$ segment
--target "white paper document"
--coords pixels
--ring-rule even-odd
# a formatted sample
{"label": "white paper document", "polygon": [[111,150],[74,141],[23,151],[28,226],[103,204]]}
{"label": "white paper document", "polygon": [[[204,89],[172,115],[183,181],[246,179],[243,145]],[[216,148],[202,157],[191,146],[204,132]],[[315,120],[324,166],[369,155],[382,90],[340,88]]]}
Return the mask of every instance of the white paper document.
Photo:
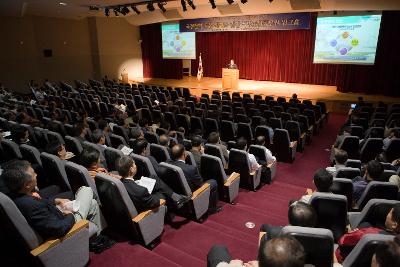
{"label": "white paper document", "polygon": [[132,152],[134,150],[126,146],[123,146],[121,149],[121,151],[124,155],[129,156]]}
{"label": "white paper document", "polygon": [[151,194],[154,188],[156,181],[155,179],[150,178],[142,176],[140,180],[137,180],[135,181],[137,185],[144,187],[148,190],[149,194]]}

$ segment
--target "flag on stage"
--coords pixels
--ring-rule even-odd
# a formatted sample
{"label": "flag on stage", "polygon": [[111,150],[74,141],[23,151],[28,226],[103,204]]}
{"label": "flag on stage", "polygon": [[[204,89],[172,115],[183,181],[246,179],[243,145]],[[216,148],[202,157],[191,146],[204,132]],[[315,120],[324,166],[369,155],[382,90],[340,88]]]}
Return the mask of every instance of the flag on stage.
{"label": "flag on stage", "polygon": [[199,58],[199,62],[197,76],[198,81],[200,81],[203,76],[203,68],[202,63],[201,54],[200,52]]}

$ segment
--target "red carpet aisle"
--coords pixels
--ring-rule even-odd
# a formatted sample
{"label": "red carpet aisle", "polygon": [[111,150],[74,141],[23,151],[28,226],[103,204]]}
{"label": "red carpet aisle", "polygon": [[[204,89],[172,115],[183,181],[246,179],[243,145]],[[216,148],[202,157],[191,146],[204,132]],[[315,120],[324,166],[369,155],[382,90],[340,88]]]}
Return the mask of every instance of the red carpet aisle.
{"label": "red carpet aisle", "polygon": [[[329,162],[329,152],[325,150],[333,143],[340,126],[344,121],[345,116],[336,114],[330,114],[329,122],[318,136],[314,136],[311,146],[307,146],[303,154],[297,153],[293,164],[279,163],[275,181],[270,185],[265,186],[257,192],[251,192],[241,189],[236,205],[224,204],[223,211],[208,218],[204,223],[200,224],[180,218],[176,221],[177,226],[166,226],[161,242],[152,252],[138,245],[133,245],[128,242],[119,243],[112,248],[99,255],[91,254],[91,266],[189,266],[193,267],[206,266],[206,256],[209,249],[213,244],[226,244],[234,258],[246,260],[256,259],[259,227],[263,223],[282,225],[287,225],[287,208],[289,200],[298,198],[305,193],[305,187],[312,187],[312,176],[316,169],[327,166]],[[245,223],[250,221],[256,224],[255,228],[249,229],[245,227]]]}

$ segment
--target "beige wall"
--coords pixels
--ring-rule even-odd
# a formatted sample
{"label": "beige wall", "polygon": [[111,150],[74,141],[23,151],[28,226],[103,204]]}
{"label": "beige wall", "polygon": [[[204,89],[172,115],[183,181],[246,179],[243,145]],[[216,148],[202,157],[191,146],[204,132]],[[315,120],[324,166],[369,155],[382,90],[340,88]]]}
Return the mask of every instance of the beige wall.
{"label": "beige wall", "polygon": [[[143,71],[139,39],[139,27],[127,23],[125,19],[107,19],[89,18],[80,20],[62,19],[45,17],[27,16],[22,18],[14,17],[0,17],[0,31],[2,38],[0,42],[0,82],[4,84],[11,89],[19,91],[27,90],[27,85],[31,78],[41,83],[45,78],[54,81],[62,80],[72,84],[75,79],[86,81],[90,78],[99,78],[107,75],[111,78],[118,78],[124,67],[129,73],[130,78],[143,77]],[[53,49],[53,56],[49,58],[43,57],[43,49]]]}
{"label": "beige wall", "polygon": [[115,18],[96,18],[97,35],[100,61],[100,66],[102,77],[107,74],[109,78],[115,79],[120,78],[121,73],[125,70],[128,74],[130,79],[134,79],[143,78],[143,67],[140,41],[140,35],[139,26],[135,26],[128,23],[125,19]]}

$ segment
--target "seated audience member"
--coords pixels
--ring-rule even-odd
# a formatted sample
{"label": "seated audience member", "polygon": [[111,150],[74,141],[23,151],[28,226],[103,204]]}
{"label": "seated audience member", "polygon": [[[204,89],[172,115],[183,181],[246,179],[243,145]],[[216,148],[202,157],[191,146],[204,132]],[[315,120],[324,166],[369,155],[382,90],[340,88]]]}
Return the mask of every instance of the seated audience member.
{"label": "seated audience member", "polygon": [[167,148],[169,154],[171,155],[171,146],[170,142],[171,138],[167,135],[164,134],[159,137],[159,145],[163,146]]}
{"label": "seated audience member", "polygon": [[368,129],[365,133],[365,138],[360,140],[359,147],[361,150],[368,139],[369,138],[379,138],[381,137],[379,131],[376,129]]}
{"label": "seated audience member", "polygon": [[[259,165],[254,155],[250,153],[248,153],[248,157],[250,165],[250,172],[253,172],[257,170],[262,166],[260,165]],[[247,140],[241,137],[241,138],[238,139],[236,143],[236,147],[237,149],[247,151]]]}
{"label": "seated audience member", "polygon": [[[269,149],[267,147],[266,152],[267,165],[268,164],[270,164],[276,161],[276,157],[274,157]],[[266,140],[265,136],[258,136],[255,141],[256,145],[265,146]]]}
{"label": "seated audience member", "polygon": [[135,140],[134,141],[132,144],[132,149],[134,154],[140,155],[148,158],[150,161],[154,169],[158,176],[162,176],[162,172],[159,165],[157,161],[154,157],[149,154],[148,144],[147,140],[143,138],[140,138]]}
{"label": "seated audience member", "polygon": [[392,129],[391,131],[390,129],[389,135],[385,138],[383,140],[383,150],[386,150],[388,147],[392,139],[400,138],[400,131],[397,129]]}
{"label": "seated audience member", "polygon": [[292,96],[292,97],[289,101],[289,103],[296,103],[294,104],[300,103],[300,99],[299,101],[297,94],[295,92]]}
{"label": "seated audience member", "polygon": [[373,256],[371,264],[371,267],[385,267],[400,266],[400,237],[398,234],[394,239],[393,241],[388,241],[378,245]]}
{"label": "seated audience member", "polygon": [[133,139],[137,139],[144,138],[144,134],[143,130],[139,127],[133,127],[130,132],[131,132],[131,136]]}
{"label": "seated audience member", "polygon": [[190,151],[193,155],[198,169],[198,170],[202,169],[200,167],[201,161],[201,157],[204,153],[204,148],[202,144],[202,140],[201,136],[196,135],[194,136],[193,136],[191,140],[192,148]]}
{"label": "seated audience member", "polygon": [[223,155],[226,161],[227,163],[229,159],[229,151],[228,151],[226,146],[221,143],[220,137],[218,132],[211,132],[208,137],[208,138],[207,142],[211,144],[219,146],[222,150]]}
{"label": "seated audience member", "polygon": [[148,209],[152,209],[158,207],[160,204],[160,200],[162,199],[166,200],[169,207],[176,208],[181,208],[185,202],[189,201],[190,197],[180,195],[173,192],[162,180],[155,176],[150,178],[156,180],[156,182],[152,192],[150,194],[146,187],[140,186],[135,182],[142,177],[136,177],[137,172],[137,168],[135,162],[131,157],[127,156],[123,156],[117,160],[117,168],[118,172],[121,177],[121,181],[124,185],[129,195],[138,211],[141,212]]}
{"label": "seated audience member", "polygon": [[103,130],[97,129],[92,133],[92,139],[96,146],[100,152],[100,160],[102,167],[107,166],[106,161],[104,154],[105,148],[107,147],[106,142],[106,137]]}
{"label": "seated audience member", "polygon": [[[324,169],[320,169],[314,174],[313,181],[313,182],[316,187],[316,192],[331,193],[330,189],[332,185],[333,181],[333,176],[329,172]],[[302,196],[299,201],[302,202],[309,204],[313,193],[311,189],[307,189],[307,194]]]}
{"label": "seated audience member", "polygon": [[367,186],[367,184],[371,181],[379,181],[380,178],[384,170],[383,165],[379,162],[375,160],[371,160],[373,161],[368,162],[367,167],[365,173],[363,177],[360,176],[356,177],[352,180],[353,186],[353,199],[355,203],[358,201],[365,190]]}
{"label": "seated audience member", "polygon": [[[288,213],[288,217],[289,225],[293,226],[310,227],[315,227],[317,219],[317,214],[312,206],[303,202],[296,202],[289,206]],[[264,224],[260,227],[260,231],[266,233],[263,239],[269,240],[278,236],[282,230],[283,226],[273,226],[268,224]]]}
{"label": "seated audience member", "polygon": [[350,136],[351,134],[351,127],[347,126],[346,126],[342,129],[342,133],[339,135],[338,135],[336,140],[334,144],[334,148],[338,148],[342,143],[344,139],[346,136]]}
{"label": "seated audience member", "polygon": [[334,158],[335,164],[333,167],[327,167],[326,170],[327,171],[333,175],[335,178],[339,169],[341,169],[345,167],[346,162],[348,159],[348,155],[346,151],[340,149],[336,149],[338,150],[335,150],[335,154]]}
{"label": "seated audience member", "polygon": [[65,145],[62,144],[58,141],[53,141],[46,146],[46,152],[50,154],[54,155],[58,157],[62,160],[66,160],[70,159],[75,156],[72,152],[67,152],[65,148]]}
{"label": "seated audience member", "polygon": [[[183,145],[177,143],[172,149],[172,158],[167,162],[181,168],[184,174],[189,186],[193,192],[199,188],[204,184],[203,179],[200,175],[196,167],[188,164],[185,161],[187,154]],[[209,209],[209,213],[211,214],[219,212],[223,208],[217,206],[218,198],[218,188],[216,180],[212,179],[204,181],[210,185],[210,194]]]}
{"label": "seated audience member", "polygon": [[77,123],[75,126],[75,136],[83,146],[83,144],[84,141],[87,141],[85,136],[86,136],[89,127],[84,123]]}
{"label": "seated audience member", "polygon": [[386,217],[385,225],[384,229],[377,228],[368,223],[362,223],[359,228],[352,231],[348,233],[343,235],[338,242],[339,246],[335,253],[336,257],[339,262],[343,261],[362,238],[366,234],[375,234],[396,235],[400,233],[400,204],[396,204],[389,212]]}
{"label": "seated audience member", "polygon": [[88,171],[90,176],[94,179],[95,178],[97,173],[104,173],[120,180],[120,176],[112,173],[109,173],[105,168],[101,167],[100,160],[100,152],[96,149],[90,147],[86,147],[82,152],[80,157],[80,161],[81,165],[85,167]]}
{"label": "seated audience member", "polygon": [[143,118],[139,120],[139,125],[143,133],[150,132],[152,132],[152,130],[147,119],[145,118]]}
{"label": "seated audience member", "polygon": [[29,131],[25,128],[24,127],[19,125],[16,125],[12,127],[10,132],[12,140],[17,144],[19,145],[24,144],[31,145],[31,143],[29,139]]}
{"label": "seated audience member", "polygon": [[[75,196],[75,201],[79,201],[79,206],[78,210],[70,210],[65,208],[65,204],[71,200],[57,198],[53,201],[43,198],[36,192],[36,173],[27,161],[19,161],[14,164],[20,165],[17,168],[5,169],[2,175],[3,180],[10,192],[10,196],[33,229],[40,234],[43,239],[54,238],[59,238],[65,235],[73,226],[76,222],[87,219],[96,225],[98,230],[97,234],[99,235],[101,230],[100,211],[97,201],[93,197],[93,190],[89,187],[81,187],[77,192]],[[98,245],[103,242],[105,246],[104,249],[113,245],[113,243],[98,235],[93,241]]]}
{"label": "seated audience member", "polygon": [[24,111],[20,111],[16,116],[15,120],[20,124],[27,124],[35,126],[39,126],[40,125],[40,121],[34,118],[33,118]]}
{"label": "seated audience member", "polygon": [[103,131],[105,138],[105,142],[106,144],[110,144],[111,143],[109,139],[109,135],[111,131],[110,127],[107,121],[106,121],[102,119],[98,120],[98,130],[99,128],[102,132]]}
{"label": "seated audience member", "polygon": [[258,254],[258,261],[252,261],[245,263],[240,260],[231,260],[231,255],[225,246],[217,245],[212,247],[207,256],[207,266],[212,267],[243,267],[241,266],[250,267],[303,267],[305,263],[305,257],[306,257],[304,249],[300,242],[293,237],[287,236],[281,236],[268,241],[264,241],[260,242]]}

